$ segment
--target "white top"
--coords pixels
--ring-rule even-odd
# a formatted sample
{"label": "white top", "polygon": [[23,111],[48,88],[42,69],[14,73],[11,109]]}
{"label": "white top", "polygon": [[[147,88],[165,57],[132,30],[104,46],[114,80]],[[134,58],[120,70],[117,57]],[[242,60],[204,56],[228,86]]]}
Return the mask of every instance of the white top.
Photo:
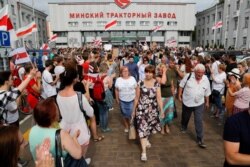
{"label": "white top", "polygon": [[223,73],[219,73],[215,76],[213,81],[212,82],[212,90],[216,90],[220,92],[220,94],[224,94],[225,85],[224,81],[226,78],[227,77],[225,72],[221,72]]}
{"label": "white top", "polygon": [[[78,129],[80,130],[80,134],[78,138],[78,141],[80,145],[84,145],[83,144],[88,142],[90,138],[90,133],[86,123],[85,117],[80,109],[78,100],[77,95],[77,94],[74,95],[69,97],[65,97],[61,96],[58,93],[56,100],[61,113],[62,119],[60,123],[60,127],[65,130],[68,131],[70,130],[71,137]],[[84,95],[82,95],[82,98],[83,108],[89,117],[93,117],[94,113],[93,112],[93,108],[92,108]]]}
{"label": "white top", "polygon": [[50,83],[54,82],[53,81],[53,78],[51,73],[47,70],[46,69],[43,71],[42,78],[42,83],[43,91],[42,96],[43,98],[47,98],[53,96],[57,94],[56,90],[56,86],[54,85],[53,87]]}
{"label": "white top", "polygon": [[[65,71],[65,67],[60,65],[59,65],[55,67],[54,71],[55,75],[59,75]],[[61,84],[60,80],[58,80],[56,85],[56,89],[57,87],[59,89]]]}
{"label": "white top", "polygon": [[219,74],[218,70],[218,66],[221,64],[220,61],[216,60],[217,61],[213,62],[211,67],[212,71],[215,76]]}
{"label": "white top", "polygon": [[203,75],[202,79],[198,83],[196,79],[195,78],[195,74],[193,73],[192,72],[191,76],[187,82],[187,79],[189,75],[190,74],[186,74],[184,78],[181,81],[179,85],[182,89],[184,86],[186,82],[186,85],[183,92],[182,99],[183,102],[185,106],[190,107],[194,107],[202,105],[204,102],[204,98],[209,96],[211,93],[210,84],[208,79],[207,76]]}
{"label": "white top", "polygon": [[[16,101],[11,101],[13,102],[8,103],[5,108],[7,111],[7,117],[6,119],[6,114],[3,114],[3,118],[8,122],[6,123],[12,123],[16,122],[19,118],[19,113],[17,109],[17,105]],[[15,111],[17,112],[12,113],[10,112]]]}
{"label": "white top", "polygon": [[119,92],[119,99],[126,102],[129,102],[135,99],[136,94],[136,90],[135,90],[137,86],[137,83],[134,77],[131,76],[127,79],[125,79],[121,77],[117,78],[115,85],[116,89],[117,88]]}
{"label": "white top", "polygon": [[146,64],[141,64],[139,67],[139,80],[144,80],[145,78],[145,67],[149,65],[148,64],[144,65]]}
{"label": "white top", "polygon": [[25,73],[25,68],[24,67],[20,67],[18,71],[19,78],[22,80],[23,80],[23,77]]}

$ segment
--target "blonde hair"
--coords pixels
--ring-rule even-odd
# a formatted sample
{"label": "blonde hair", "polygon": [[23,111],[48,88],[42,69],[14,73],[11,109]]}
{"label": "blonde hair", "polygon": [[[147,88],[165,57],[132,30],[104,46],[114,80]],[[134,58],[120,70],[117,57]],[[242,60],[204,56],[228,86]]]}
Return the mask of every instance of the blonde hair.
{"label": "blonde hair", "polygon": [[108,67],[107,63],[103,62],[100,64],[99,71],[101,73],[106,73],[108,71],[109,67]]}

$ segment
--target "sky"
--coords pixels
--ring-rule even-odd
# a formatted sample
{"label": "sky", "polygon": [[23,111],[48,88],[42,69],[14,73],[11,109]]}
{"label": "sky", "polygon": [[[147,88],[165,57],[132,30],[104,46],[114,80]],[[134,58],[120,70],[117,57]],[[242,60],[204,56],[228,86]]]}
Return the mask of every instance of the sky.
{"label": "sky", "polygon": [[[172,2],[195,2],[196,4],[196,9],[197,11],[201,11],[210,7],[215,4],[217,0],[169,0]],[[48,2],[71,2],[75,0],[33,0],[34,2],[34,4],[35,8],[40,10],[48,14],[49,14],[48,11],[49,11],[48,6]],[[32,0],[20,0],[20,1],[25,3],[31,6],[32,6]],[[82,2],[85,0],[79,0],[77,1],[82,1]],[[165,1],[167,0],[163,0]]]}

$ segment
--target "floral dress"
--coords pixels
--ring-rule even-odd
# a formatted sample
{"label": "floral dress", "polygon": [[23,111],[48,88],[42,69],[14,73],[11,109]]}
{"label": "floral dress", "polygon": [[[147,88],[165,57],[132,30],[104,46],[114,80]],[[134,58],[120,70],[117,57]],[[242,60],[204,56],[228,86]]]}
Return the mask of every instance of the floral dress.
{"label": "floral dress", "polygon": [[151,133],[156,133],[156,131],[161,131],[161,127],[159,117],[158,105],[157,101],[156,92],[158,87],[160,87],[160,85],[156,82],[154,83],[154,87],[150,88],[145,87],[144,82],[140,80],[138,84],[140,88],[140,97],[137,108],[136,113],[136,128],[140,138],[144,138],[148,137]]}

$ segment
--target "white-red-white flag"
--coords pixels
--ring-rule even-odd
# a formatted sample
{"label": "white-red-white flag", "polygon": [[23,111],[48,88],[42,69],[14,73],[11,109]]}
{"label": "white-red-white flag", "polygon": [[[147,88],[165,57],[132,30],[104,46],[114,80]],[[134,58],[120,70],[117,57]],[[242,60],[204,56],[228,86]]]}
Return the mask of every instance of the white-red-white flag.
{"label": "white-red-white flag", "polygon": [[223,26],[223,22],[221,21],[220,21],[216,23],[215,24],[212,28],[213,30],[216,29],[221,28]]}
{"label": "white-red-white flag", "polygon": [[172,38],[168,40],[167,40],[165,44],[165,46],[172,47],[176,47],[177,46],[177,42],[176,39]]}
{"label": "white-red-white flag", "polygon": [[98,47],[102,45],[102,39],[93,39],[93,44],[94,46],[98,46]]}
{"label": "white-red-white flag", "polygon": [[117,25],[117,20],[113,20],[109,22],[105,25],[105,31],[106,31],[113,27]]}
{"label": "white-red-white flag", "polygon": [[57,34],[53,34],[49,40],[49,44],[51,42],[53,42],[57,40]]}
{"label": "white-red-white flag", "polygon": [[[48,44],[44,43],[43,44],[40,49],[41,50],[49,50],[50,48]],[[43,52],[43,55],[48,55],[48,52]]]}
{"label": "white-red-white flag", "polygon": [[29,24],[23,27],[19,28],[16,32],[17,37],[19,38],[23,38],[27,36],[32,34],[33,32],[37,32],[37,26],[34,20],[33,22],[32,22]]}
{"label": "white-red-white flag", "polygon": [[162,28],[162,25],[157,25],[159,26],[154,27],[153,31],[156,32]]}
{"label": "white-red-white flag", "polygon": [[9,57],[13,57],[14,55],[15,59],[15,64],[22,64],[24,63],[31,62],[31,60],[25,48],[23,46],[22,48],[18,48],[14,50],[9,53]]}
{"label": "white-red-white flag", "polygon": [[17,39],[15,31],[12,23],[8,13],[8,5],[5,6],[5,7],[0,10],[0,30],[3,31],[8,31],[10,33],[10,37],[11,41],[16,41]]}

